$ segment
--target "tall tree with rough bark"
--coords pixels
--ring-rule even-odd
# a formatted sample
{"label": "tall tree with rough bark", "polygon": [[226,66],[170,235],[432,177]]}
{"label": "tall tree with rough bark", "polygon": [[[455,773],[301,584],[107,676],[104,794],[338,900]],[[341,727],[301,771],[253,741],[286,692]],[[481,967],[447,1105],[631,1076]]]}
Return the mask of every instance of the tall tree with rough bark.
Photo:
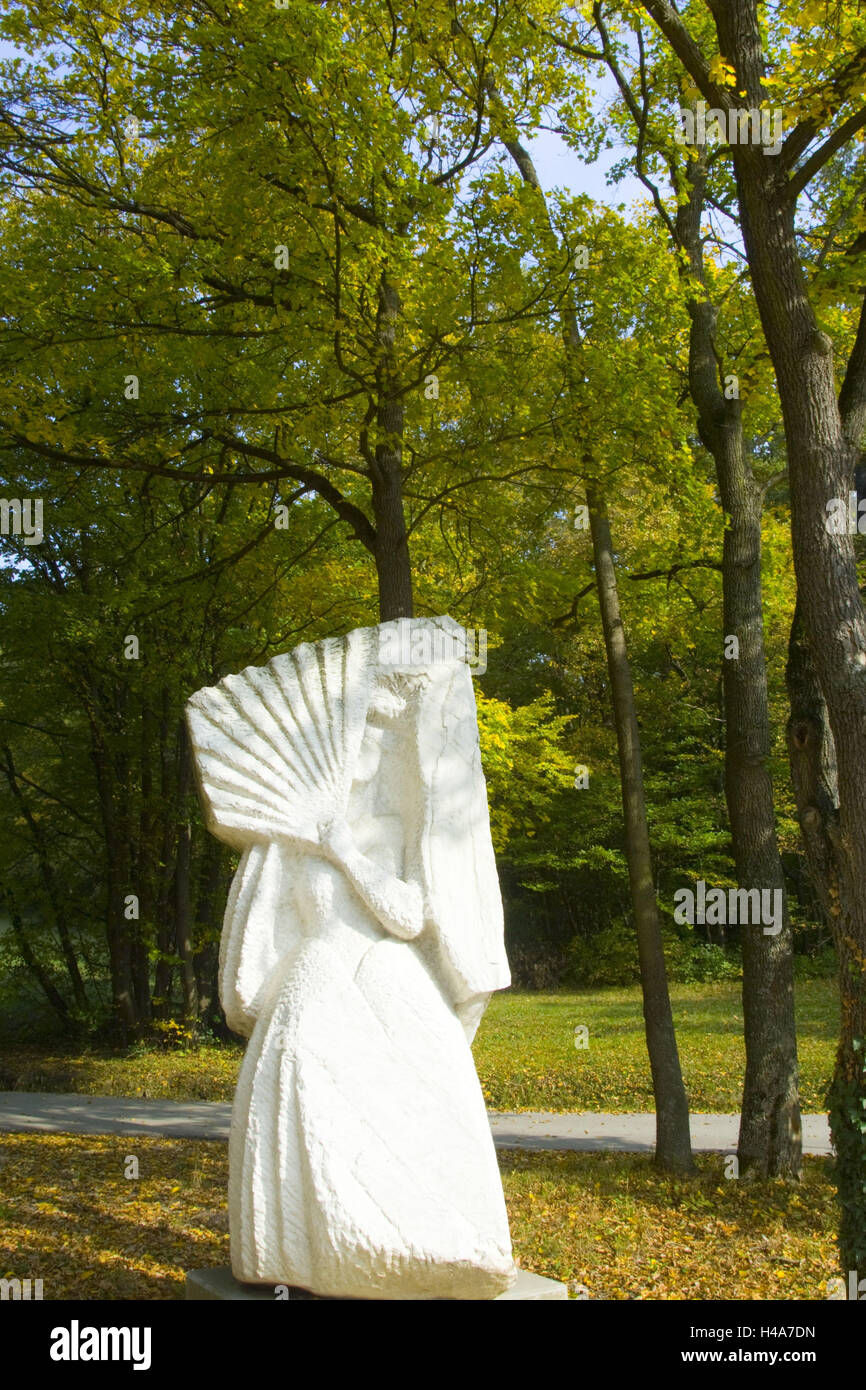
{"label": "tall tree with rough bark", "polygon": [[[713,233],[705,223],[711,196],[714,208],[725,206],[726,168],[718,150],[709,155],[706,147],[683,149],[674,139],[665,105],[664,79],[672,77],[654,57],[638,19],[616,43],[599,2],[580,41],[557,34],[557,47],[583,65],[591,58],[612,73],[623,105],[618,124],[633,147],[635,172],[649,192],[656,215],[667,232],[686,287],[689,322],[688,390],[697,413],[700,440],[713,459],[725,521],[722,562],[723,620],[720,647],[736,636],[738,649],[734,660],[726,649],[720,661],[724,685],[725,789],[738,882],[747,892],[756,888],[782,895],[783,925],[777,934],[765,934],[761,923],[742,924],[744,1035],[746,1058],[738,1153],[741,1176],[799,1176],[802,1156],[794,1002],[793,939],[777,833],[773,786],[769,767],[771,736],[762,607],[761,530],[764,495],[775,478],[772,463],[756,476],[747,442],[736,365],[742,374],[742,346],[733,358],[720,330],[720,299],[732,295],[730,277],[709,276],[705,248]],[[630,51],[636,55],[630,74],[625,67]],[[665,199],[662,178],[670,191]]]}
{"label": "tall tree with rough bark", "polygon": [[[589,442],[587,393],[584,382],[591,388],[582,359],[583,346],[573,294],[566,289],[558,312],[566,360],[566,442],[578,455],[574,471],[585,483],[593,550],[597,591],[604,635],[619,754],[627,860],[640,963],[646,1035],[656,1107],[656,1162],[667,1171],[688,1172],[693,1171],[688,1104],[681,1070],[671,1008],[653,874],[638,723],[624,627],[621,612],[608,511]],[[521,176],[541,233],[540,239],[553,259],[561,255],[543,192],[531,156],[521,140],[514,118],[490,79],[491,121]]]}
{"label": "tall tree with rough bark", "polygon": [[[679,13],[667,0],[642,1],[700,98],[724,120],[735,177],[744,247],[764,333],[775,371],[787,442],[794,559],[806,655],[813,666],[835,749],[839,808],[827,804],[821,778],[794,777],[806,837],[821,823],[829,878],[827,897],[839,960],[842,1024],[830,1105],[841,1210],[840,1251],[844,1269],[866,1266],[866,779],[866,616],[860,594],[852,534],[830,524],[835,501],[849,498],[866,428],[866,301],[859,290],[859,325],[847,363],[837,368],[834,341],[822,325],[824,312],[807,277],[798,225],[800,199],[827,167],[860,142],[856,178],[863,179],[862,131],[866,128],[866,18],[856,5],[841,4],[817,45],[813,39],[818,7],[809,5],[769,12],[753,0],[714,0]],[[751,112],[771,111],[773,104],[785,115],[786,132],[776,152],[766,139],[748,137]],[[848,252],[862,257],[862,237],[853,237]],[[812,738],[814,766],[824,739]],[[793,743],[810,741],[807,732],[794,730]],[[820,719],[821,708],[813,701],[811,714]],[[808,40],[808,63],[801,61]]]}
{"label": "tall tree with rough bark", "polygon": [[705,171],[698,160],[688,168],[689,191],[676,216],[677,241],[686,253],[696,293],[689,303],[690,321],[689,388],[698,413],[701,439],[714,458],[725,519],[722,566],[724,643],[733,635],[738,642],[736,659],[723,658],[726,733],[725,752],[725,791],[739,886],[749,892],[754,888],[779,895],[784,907],[780,931],[767,934],[759,921],[740,926],[743,955],[743,1002],[746,1061],[738,1150],[741,1177],[800,1176],[802,1149],[794,1004],[793,940],[776,829],[772,778],[769,770],[770,730],[761,582],[761,518],[766,485],[755,476],[745,438],[739,394],[724,394],[724,365],[716,332],[716,309],[707,292],[701,229]]}

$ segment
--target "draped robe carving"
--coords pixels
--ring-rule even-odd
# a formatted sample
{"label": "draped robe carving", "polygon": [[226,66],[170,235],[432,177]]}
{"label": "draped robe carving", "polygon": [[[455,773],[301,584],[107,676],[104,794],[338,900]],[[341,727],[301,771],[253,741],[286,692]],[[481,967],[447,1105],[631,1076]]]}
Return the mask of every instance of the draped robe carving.
{"label": "draped robe carving", "polygon": [[[229,1025],[249,1039],[235,1098],[231,1128],[229,1206],[233,1273],[242,1281],[296,1285],[323,1295],[376,1298],[493,1298],[510,1286],[515,1276],[498,1166],[469,1045],[491,993],[509,982],[470,670],[455,652],[462,630],[443,618],[384,624],[299,648],[197,693],[188,703],[187,716],[202,801],[211,831],[243,852],[227,904],[220,953],[220,992]],[[450,650],[423,665],[381,659],[389,638],[444,637]]]}

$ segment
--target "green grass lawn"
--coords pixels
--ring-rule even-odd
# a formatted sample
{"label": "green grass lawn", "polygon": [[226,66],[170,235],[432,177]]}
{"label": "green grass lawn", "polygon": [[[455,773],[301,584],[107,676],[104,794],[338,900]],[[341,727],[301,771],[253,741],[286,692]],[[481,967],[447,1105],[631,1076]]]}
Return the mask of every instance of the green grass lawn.
{"label": "green grass lawn", "polygon": [[[545,1110],[638,1111],[654,1109],[639,987],[547,994],[510,992],[494,996],[475,1042],[475,1058],[489,1107],[504,1110],[539,1109]],[[671,996],[681,1062],[691,1107],[696,1112],[738,1112],[745,1062],[740,985],[735,981],[713,984],[671,985]],[[797,982],[796,1001],[802,1109],[821,1112],[832,1071],[839,1020],[838,995],[835,982],[821,979]],[[578,1024],[588,1028],[588,1049],[577,1051],[573,1034]]]}
{"label": "green grass lawn", "polygon": [[[507,991],[494,996],[473,1048],[487,1104],[494,1109],[636,1111],[653,1109],[639,987],[544,994]],[[239,1045],[193,1047],[185,1050],[138,1047],[124,1054],[97,1050],[71,1052],[55,1045],[0,1048],[0,1089],[75,1091],[88,1094],[230,1101],[242,1053]],[[671,986],[671,994],[681,1058],[692,1109],[698,1112],[731,1112],[739,1110],[744,1058],[740,988],[736,982]],[[804,979],[796,988],[802,1107],[808,1111],[821,1111],[831,1074],[838,1026],[838,997],[834,981]],[[589,1047],[578,1051],[573,1044],[577,1024],[587,1026]]]}
{"label": "green grass lawn", "polygon": [[[572,1296],[606,1299],[825,1299],[828,1280],[838,1274],[834,1237],[836,1210],[828,1160],[807,1159],[801,1184],[726,1182],[722,1155],[700,1156],[695,1181],[679,1181],[662,1176],[645,1155],[504,1152],[499,1155],[515,1256],[522,1267],[570,1284]],[[0,1277],[42,1278],[44,1299],[181,1299],[186,1269],[228,1264],[227,1145],[151,1137],[4,1135],[0,1200]],[[127,1177],[130,1155],[138,1159],[138,1177]]]}

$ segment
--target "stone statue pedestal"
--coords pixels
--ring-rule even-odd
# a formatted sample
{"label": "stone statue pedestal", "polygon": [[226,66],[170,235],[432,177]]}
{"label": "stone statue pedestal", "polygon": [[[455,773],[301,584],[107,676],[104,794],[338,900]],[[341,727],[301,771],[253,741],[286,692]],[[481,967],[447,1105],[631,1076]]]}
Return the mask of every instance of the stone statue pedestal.
{"label": "stone statue pedestal", "polygon": [[[276,1302],[273,1286],[243,1284],[235,1279],[229,1267],[219,1267],[194,1270],[187,1273],[185,1297],[189,1301],[266,1301],[272,1303]],[[520,1269],[516,1283],[507,1291],[491,1301],[519,1300],[527,1301],[568,1300],[567,1285]],[[350,1300],[330,1299],[295,1288],[289,1290],[289,1300],[344,1301],[375,1301],[354,1299]]]}

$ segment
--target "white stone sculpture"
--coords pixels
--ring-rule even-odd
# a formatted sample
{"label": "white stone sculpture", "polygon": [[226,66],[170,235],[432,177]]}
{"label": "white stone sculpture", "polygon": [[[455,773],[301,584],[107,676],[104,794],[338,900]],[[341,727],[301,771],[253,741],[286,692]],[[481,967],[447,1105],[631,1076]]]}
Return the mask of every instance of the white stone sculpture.
{"label": "white stone sculpture", "polygon": [[198,692],[188,703],[187,716],[203,804],[212,833],[243,851],[227,904],[220,953],[220,995],[230,1027],[249,1038],[234,1103],[230,1144],[229,1204],[232,1272],[242,1282],[294,1285],[325,1296],[389,1299],[493,1299],[512,1285],[516,1275],[498,1166],[470,1044],[491,992],[510,983],[480,753],[473,687],[457,624],[442,618],[400,621],[303,646]]}

